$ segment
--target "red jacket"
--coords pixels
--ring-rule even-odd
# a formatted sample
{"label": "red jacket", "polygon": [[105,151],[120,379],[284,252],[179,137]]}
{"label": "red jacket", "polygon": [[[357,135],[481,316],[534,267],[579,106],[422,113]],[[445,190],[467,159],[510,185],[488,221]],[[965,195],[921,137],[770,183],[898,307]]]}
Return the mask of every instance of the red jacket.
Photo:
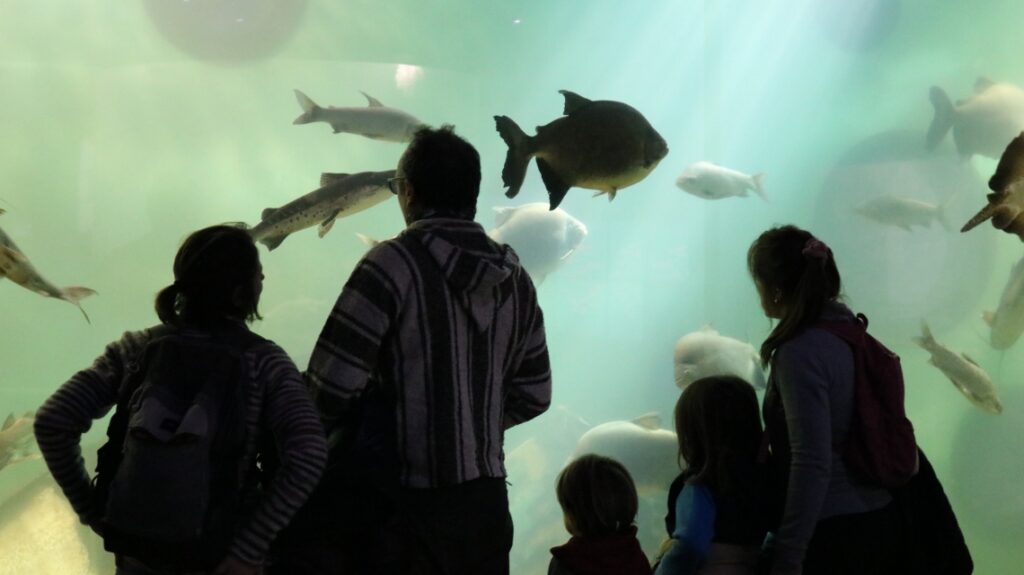
{"label": "red jacket", "polygon": [[632,525],[627,533],[596,537],[572,537],[566,544],[551,549],[551,553],[556,561],[575,575],[651,575],[652,569],[636,538],[636,527]]}

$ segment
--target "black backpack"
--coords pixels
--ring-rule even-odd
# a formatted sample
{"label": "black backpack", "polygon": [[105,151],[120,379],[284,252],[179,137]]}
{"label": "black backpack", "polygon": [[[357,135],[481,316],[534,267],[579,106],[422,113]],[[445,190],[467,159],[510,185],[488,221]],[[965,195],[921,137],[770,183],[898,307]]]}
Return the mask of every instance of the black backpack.
{"label": "black backpack", "polygon": [[108,427],[108,442],[99,450],[95,484],[96,507],[102,514],[102,533],[106,550],[165,567],[193,570],[211,569],[223,558],[239,523],[257,498],[255,462],[244,462],[247,388],[252,378],[242,356],[246,349],[265,340],[242,326],[210,332],[164,326],[157,328],[136,362],[128,364],[129,373],[119,391],[118,405]]}

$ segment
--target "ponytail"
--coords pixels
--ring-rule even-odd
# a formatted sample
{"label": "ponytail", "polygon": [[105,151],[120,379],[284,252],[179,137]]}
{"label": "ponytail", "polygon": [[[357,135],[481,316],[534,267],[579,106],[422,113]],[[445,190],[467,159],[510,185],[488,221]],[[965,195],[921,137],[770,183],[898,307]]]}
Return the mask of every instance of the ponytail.
{"label": "ponytail", "polygon": [[156,312],[161,322],[165,324],[174,324],[178,322],[179,318],[179,311],[178,298],[180,290],[176,282],[160,290],[156,296],[155,305]]}

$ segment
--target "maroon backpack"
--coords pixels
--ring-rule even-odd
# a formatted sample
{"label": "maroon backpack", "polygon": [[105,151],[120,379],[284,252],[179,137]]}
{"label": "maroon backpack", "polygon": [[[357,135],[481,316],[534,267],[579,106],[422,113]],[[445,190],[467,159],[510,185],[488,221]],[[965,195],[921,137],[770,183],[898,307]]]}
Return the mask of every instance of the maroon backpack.
{"label": "maroon backpack", "polygon": [[905,388],[899,357],[867,333],[868,319],[862,314],[857,314],[857,322],[834,321],[817,323],[813,326],[825,330],[845,341],[853,351],[855,370],[854,397],[854,409],[848,441],[843,449],[844,459],[852,474],[866,482],[888,488],[895,488],[905,484],[916,474],[918,451],[913,427],[906,415],[904,405]]}

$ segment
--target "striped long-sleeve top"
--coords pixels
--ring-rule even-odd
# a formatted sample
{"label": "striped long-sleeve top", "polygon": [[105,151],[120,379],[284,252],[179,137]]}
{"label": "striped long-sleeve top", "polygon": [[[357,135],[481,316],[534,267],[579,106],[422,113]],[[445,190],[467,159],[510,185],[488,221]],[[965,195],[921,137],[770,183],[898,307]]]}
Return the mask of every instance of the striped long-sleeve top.
{"label": "striped long-sleeve top", "polygon": [[322,415],[329,428],[355,411],[361,411],[359,434],[366,436],[366,429],[376,429],[376,452],[397,474],[399,483],[405,487],[425,488],[456,484],[482,477],[506,477],[502,445],[505,429],[543,413],[550,405],[551,375],[542,314],[533,284],[510,247],[496,243],[473,221],[436,218],[414,222],[399,237],[378,244],[360,261],[346,283],[318,339],[306,376]]}
{"label": "striped long-sleeve top", "polygon": [[[273,539],[306,500],[319,480],[326,460],[326,444],[321,423],[299,373],[293,362],[281,348],[267,340],[246,349],[244,359],[252,377],[247,395],[245,459],[253,461],[265,433],[271,433],[280,458],[280,467],[255,510],[237,532],[228,552],[238,558],[255,565],[262,562]],[[140,358],[140,354],[151,337],[153,329],[127,333],[120,340],[110,344],[92,366],[77,373],[48,399],[36,414],[35,433],[40,450],[51,472],[83,523],[89,524],[102,514],[102,510],[94,509],[90,477],[84,466],[79,444],[81,435],[89,430],[94,420],[103,417],[117,402],[119,388]]]}

